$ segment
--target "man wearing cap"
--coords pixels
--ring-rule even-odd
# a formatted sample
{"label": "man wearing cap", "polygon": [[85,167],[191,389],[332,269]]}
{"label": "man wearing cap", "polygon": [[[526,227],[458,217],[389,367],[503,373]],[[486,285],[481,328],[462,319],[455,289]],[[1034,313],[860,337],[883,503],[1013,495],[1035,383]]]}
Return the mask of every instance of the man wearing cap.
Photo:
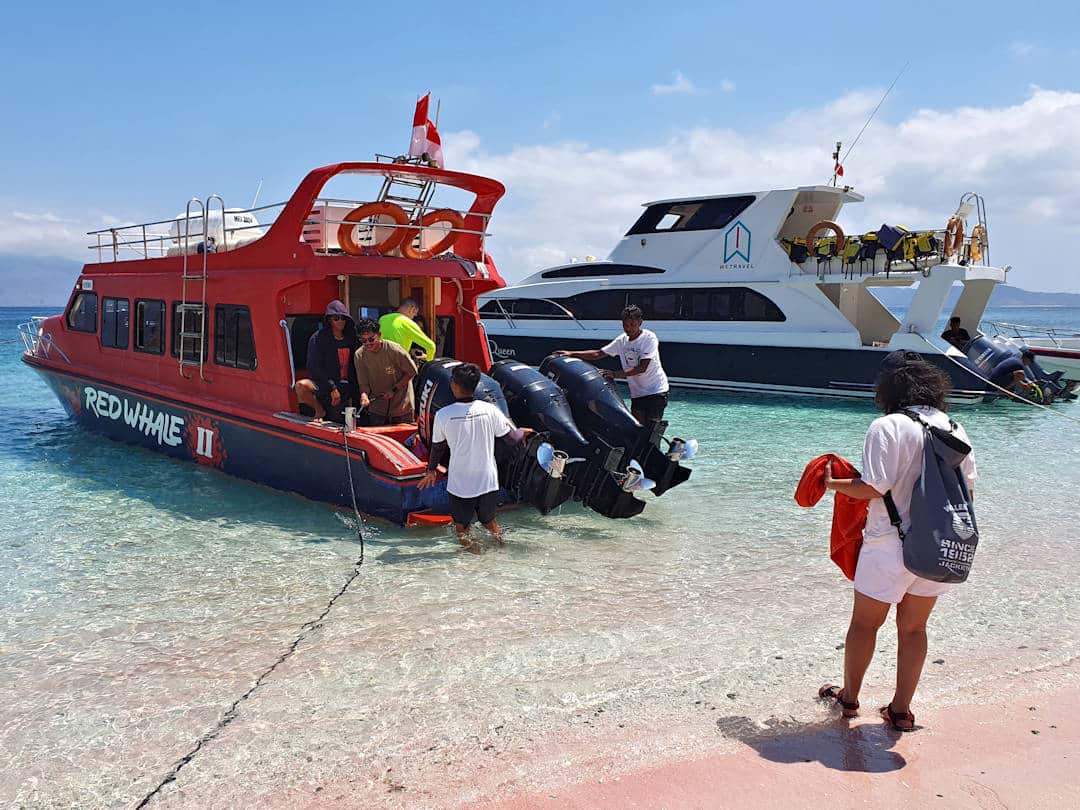
{"label": "man wearing cap", "polygon": [[306,362],[308,377],[297,381],[294,387],[299,403],[314,409],[316,421],[324,420],[329,412],[333,421],[342,421],[342,410],[355,402],[357,395],[357,383],[352,361],[353,354],[359,346],[353,321],[343,303],[339,299],[330,302],[326,308],[323,327],[309,338]]}

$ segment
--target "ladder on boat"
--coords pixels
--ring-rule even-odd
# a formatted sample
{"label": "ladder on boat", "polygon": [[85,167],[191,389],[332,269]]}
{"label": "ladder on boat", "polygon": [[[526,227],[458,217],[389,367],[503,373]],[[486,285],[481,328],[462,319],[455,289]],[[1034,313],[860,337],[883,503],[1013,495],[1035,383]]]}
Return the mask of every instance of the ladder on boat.
{"label": "ladder on boat", "polygon": [[[378,197],[378,201],[388,201],[399,205],[408,216],[410,223],[419,224],[434,194],[436,184],[430,180],[399,176],[389,172],[385,177]],[[420,158],[411,158],[399,162],[424,165]]]}
{"label": "ladder on boat", "polygon": [[[221,210],[223,237],[225,226],[225,207],[223,199],[214,193],[208,197],[204,203],[196,198],[190,199],[186,207],[182,248],[181,300],[174,315],[181,320],[177,329],[179,374],[187,379],[191,377],[184,369],[198,366],[200,379],[205,381],[206,341],[207,326],[206,295],[208,271],[208,257],[213,250],[210,238],[208,219],[212,202],[217,199]],[[193,204],[196,208],[202,225],[199,249],[202,259],[201,268],[190,267],[190,245],[192,210]]]}
{"label": "ladder on boat", "polygon": [[[961,196],[956,213],[966,225],[967,219],[971,212],[975,212],[984,237],[981,253],[981,260],[985,265],[990,263],[989,248],[986,211],[985,202],[982,196],[974,192],[967,192]],[[969,256],[971,248],[969,243]]]}

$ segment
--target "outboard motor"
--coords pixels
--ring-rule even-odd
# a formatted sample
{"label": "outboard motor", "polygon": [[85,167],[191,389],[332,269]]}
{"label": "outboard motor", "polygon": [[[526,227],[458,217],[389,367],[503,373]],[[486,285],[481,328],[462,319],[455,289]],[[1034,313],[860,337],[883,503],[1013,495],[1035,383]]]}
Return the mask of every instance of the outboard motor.
{"label": "outboard motor", "polygon": [[[544,515],[573,497],[573,486],[564,479],[550,475],[538,461],[538,453],[543,457],[543,439],[536,435],[515,448],[496,441],[495,450],[500,486],[517,500],[531,504]],[[418,431],[423,442],[430,448],[432,444],[431,436],[435,416],[439,409],[456,401],[451,388],[451,375],[454,367],[461,365],[461,361],[437,358],[425,364],[420,373],[420,395]],[[497,382],[483,373],[474,393],[476,399],[489,402],[509,416],[507,403]]]}
{"label": "outboard motor", "polygon": [[505,394],[511,416],[517,424],[532,427],[543,435],[552,447],[549,457],[540,459],[541,463],[554,474],[566,478],[575,489],[574,498],[595,511],[612,518],[629,517],[641,513],[645,503],[634,497],[632,492],[644,488],[644,474],[639,468],[632,477],[625,468],[628,460],[623,447],[613,445],[600,436],[585,437],[574,421],[570,405],[561,388],[534,368],[514,360],[505,360],[492,365],[492,374]]}
{"label": "outboard motor", "polygon": [[575,421],[584,435],[600,437],[613,446],[626,447],[626,458],[639,461],[645,476],[655,482],[654,494],[659,495],[690,478],[691,470],[679,465],[679,460],[691,456],[690,444],[696,449],[696,443],[681,442],[680,448],[673,441],[668,453],[660,449],[660,442],[669,423],[662,420],[647,426],[641,424],[627,409],[613,384],[606,380],[595,366],[576,358],[549,355],[539,366],[540,373],[552,379],[564,391]]}
{"label": "outboard motor", "polygon": [[[966,345],[964,350],[968,358],[978,369],[983,377],[990,378],[998,364],[1012,357],[1020,358],[1023,348],[999,335],[992,336],[978,335]],[[1057,398],[1069,399],[1074,397],[1069,391],[1067,385],[1061,382],[1062,372],[1049,374],[1038,364],[1037,360],[1032,360],[1030,365],[1026,367],[1026,377],[1038,383],[1043,393],[1042,403],[1048,403]],[[1001,396],[997,389],[991,389],[990,394]]]}

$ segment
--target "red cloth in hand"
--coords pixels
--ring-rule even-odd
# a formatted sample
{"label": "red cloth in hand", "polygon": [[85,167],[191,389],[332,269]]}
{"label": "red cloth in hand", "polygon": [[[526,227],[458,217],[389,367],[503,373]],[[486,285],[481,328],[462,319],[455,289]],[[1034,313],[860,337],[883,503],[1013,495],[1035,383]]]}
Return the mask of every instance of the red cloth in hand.
{"label": "red cloth in hand", "polygon": [[[867,518],[869,502],[851,497],[837,492],[834,499],[834,507],[830,543],[830,557],[849,580],[853,580]],[[854,478],[860,475],[852,463],[841,457],[830,453],[818,457],[809,462],[804,471],[795,492],[794,499],[801,506],[807,507],[814,506],[826,492],[824,481],[825,466],[830,461],[832,466],[832,477],[837,478]]]}

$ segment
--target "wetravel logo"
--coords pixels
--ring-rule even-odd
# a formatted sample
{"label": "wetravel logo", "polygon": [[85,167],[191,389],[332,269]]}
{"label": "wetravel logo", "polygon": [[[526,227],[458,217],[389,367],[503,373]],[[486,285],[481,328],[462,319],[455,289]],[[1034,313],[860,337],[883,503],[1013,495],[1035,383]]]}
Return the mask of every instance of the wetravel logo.
{"label": "wetravel logo", "polygon": [[741,258],[744,267],[749,266],[750,260],[751,238],[751,231],[740,221],[738,220],[729,227],[724,236],[724,247],[723,260],[725,264]]}

